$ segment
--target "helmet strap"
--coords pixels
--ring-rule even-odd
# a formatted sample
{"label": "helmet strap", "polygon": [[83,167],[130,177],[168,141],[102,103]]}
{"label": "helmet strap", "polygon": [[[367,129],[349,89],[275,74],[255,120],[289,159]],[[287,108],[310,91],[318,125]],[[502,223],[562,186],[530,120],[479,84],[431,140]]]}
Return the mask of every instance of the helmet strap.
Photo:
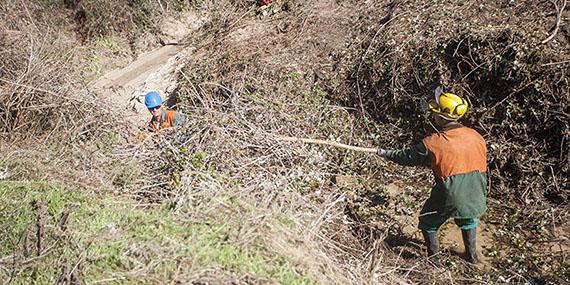
{"label": "helmet strap", "polygon": [[439,117],[447,121],[451,122],[455,122],[459,119],[457,118],[449,118],[443,115],[439,114],[437,114]]}

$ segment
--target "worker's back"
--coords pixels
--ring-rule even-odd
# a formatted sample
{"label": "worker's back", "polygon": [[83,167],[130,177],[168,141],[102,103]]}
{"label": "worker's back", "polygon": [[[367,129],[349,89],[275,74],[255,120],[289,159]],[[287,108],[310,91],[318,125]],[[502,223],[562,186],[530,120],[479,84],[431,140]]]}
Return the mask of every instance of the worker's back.
{"label": "worker's back", "polygon": [[486,148],[484,139],[480,134],[471,128],[463,127],[458,127],[443,132],[434,134],[424,139],[423,142],[429,152],[431,162],[431,166],[435,173],[441,180],[445,180],[451,176],[461,174],[466,174],[477,170],[482,173],[486,172],[487,167],[486,158]]}

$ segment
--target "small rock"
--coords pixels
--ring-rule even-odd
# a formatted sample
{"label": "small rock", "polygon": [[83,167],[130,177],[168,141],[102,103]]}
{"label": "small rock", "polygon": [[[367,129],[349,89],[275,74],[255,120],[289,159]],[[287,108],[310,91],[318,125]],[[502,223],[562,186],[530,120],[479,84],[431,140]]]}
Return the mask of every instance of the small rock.
{"label": "small rock", "polygon": [[5,180],[10,177],[10,175],[8,171],[8,167],[4,167],[6,168],[4,170],[0,170],[0,180]]}

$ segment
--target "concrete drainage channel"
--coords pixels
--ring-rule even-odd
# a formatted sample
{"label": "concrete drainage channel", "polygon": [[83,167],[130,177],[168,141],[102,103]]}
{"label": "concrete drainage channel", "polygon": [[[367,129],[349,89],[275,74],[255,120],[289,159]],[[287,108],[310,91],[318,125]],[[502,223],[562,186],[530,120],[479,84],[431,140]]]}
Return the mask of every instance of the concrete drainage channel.
{"label": "concrete drainage channel", "polygon": [[103,98],[110,101],[111,106],[117,107],[117,111],[122,113],[126,123],[135,127],[142,127],[149,118],[144,104],[144,95],[151,90],[157,90],[165,99],[175,87],[176,70],[180,65],[180,59],[192,52],[194,48],[179,43],[202,25],[204,20],[199,18],[193,13],[186,13],[178,20],[170,19],[165,21],[164,30],[168,40],[160,40],[164,45],[157,49],[141,55],[134,61],[124,67],[112,71],[102,76],[90,84],[91,88]]}

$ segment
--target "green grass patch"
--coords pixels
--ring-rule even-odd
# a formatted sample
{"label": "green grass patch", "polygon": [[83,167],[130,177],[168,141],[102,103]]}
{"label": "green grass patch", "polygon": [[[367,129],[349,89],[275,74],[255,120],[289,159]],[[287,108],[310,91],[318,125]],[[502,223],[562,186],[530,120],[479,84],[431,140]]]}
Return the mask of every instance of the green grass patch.
{"label": "green grass patch", "polygon": [[108,36],[102,36],[96,39],[96,45],[104,48],[110,51],[114,54],[118,54],[121,50],[120,46],[114,41],[112,37]]}
{"label": "green grass patch", "polygon": [[[282,284],[317,284],[314,280],[295,271],[286,257],[278,256],[265,252],[262,243],[251,246],[239,246],[228,242],[228,237],[237,235],[236,228],[242,222],[237,216],[233,219],[220,221],[215,219],[199,222],[182,222],[179,216],[168,211],[168,206],[152,209],[138,209],[132,201],[115,197],[86,194],[59,186],[36,182],[0,182],[0,241],[0,258],[14,254],[25,260],[35,257],[37,253],[33,252],[37,217],[35,203],[42,198],[47,203],[49,216],[46,220],[46,238],[42,241],[46,248],[53,246],[50,254],[25,266],[21,264],[15,266],[17,274],[0,271],[0,281],[7,280],[15,284],[37,284],[56,283],[66,268],[72,268],[76,264],[80,264],[74,272],[82,282],[89,283],[109,278],[119,277],[128,283],[151,282],[155,280],[166,280],[176,275],[177,270],[197,270],[208,268],[239,274],[251,274],[270,278]],[[79,205],[71,215],[65,238],[56,239],[56,233],[61,215],[68,205]],[[132,273],[142,269],[148,273],[136,275]]]}

